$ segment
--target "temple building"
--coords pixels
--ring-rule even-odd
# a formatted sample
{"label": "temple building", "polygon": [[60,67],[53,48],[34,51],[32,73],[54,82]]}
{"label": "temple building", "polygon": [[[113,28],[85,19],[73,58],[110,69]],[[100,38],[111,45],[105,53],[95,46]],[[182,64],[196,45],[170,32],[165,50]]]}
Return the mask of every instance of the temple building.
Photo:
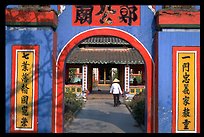
{"label": "temple building", "polygon": [[64,93],[70,91],[85,98],[91,94],[98,93],[109,93],[110,86],[115,78],[119,79],[123,94],[125,95],[126,99],[131,99],[137,94],[144,93],[145,97],[145,128],[147,133],[200,133],[200,5],[8,5],[5,9],[5,58],[6,62],[5,97],[6,101],[5,106],[5,127],[7,133],[14,132],[63,133],[63,113]]}

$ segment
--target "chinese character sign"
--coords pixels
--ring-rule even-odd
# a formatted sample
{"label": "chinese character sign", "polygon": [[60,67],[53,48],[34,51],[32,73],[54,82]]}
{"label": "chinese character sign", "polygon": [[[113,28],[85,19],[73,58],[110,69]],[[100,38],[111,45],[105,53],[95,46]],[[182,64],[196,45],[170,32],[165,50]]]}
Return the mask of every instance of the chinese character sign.
{"label": "chinese character sign", "polygon": [[136,5],[73,5],[72,8],[72,25],[75,26],[139,26],[140,24],[140,6]]}
{"label": "chinese character sign", "polygon": [[11,103],[12,107],[11,112],[11,132],[36,132],[37,130],[37,109],[38,87],[38,54],[39,46],[35,45],[31,46],[24,46],[16,45],[12,47],[12,82]]}
{"label": "chinese character sign", "polygon": [[200,48],[195,46],[188,47],[186,46],[180,46],[176,47],[177,46],[173,47],[173,64],[172,68],[173,72],[172,75],[172,132],[183,133],[193,133],[200,132],[200,101],[199,103],[200,97],[200,63],[199,59],[200,55]]}
{"label": "chinese character sign", "polygon": [[195,74],[194,76],[195,70],[195,54],[193,53],[186,53],[180,52],[182,53],[178,53],[178,124],[178,130],[181,131],[185,130],[194,131],[195,129]]}
{"label": "chinese character sign", "polygon": [[34,53],[31,51],[17,51],[17,56],[18,60],[17,65],[17,90],[16,105],[18,109],[17,111],[16,118],[16,127],[19,128],[23,127],[24,128],[32,128],[32,119],[33,93],[33,65]]}

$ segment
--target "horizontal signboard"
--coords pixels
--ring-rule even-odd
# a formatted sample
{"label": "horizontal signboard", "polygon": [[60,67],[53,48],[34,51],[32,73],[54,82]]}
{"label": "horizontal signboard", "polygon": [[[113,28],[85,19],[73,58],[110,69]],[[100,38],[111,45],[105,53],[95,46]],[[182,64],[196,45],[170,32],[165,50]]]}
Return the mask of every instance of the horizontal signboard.
{"label": "horizontal signboard", "polygon": [[72,25],[75,26],[139,26],[140,24],[140,6],[138,5],[73,5],[72,8]]}

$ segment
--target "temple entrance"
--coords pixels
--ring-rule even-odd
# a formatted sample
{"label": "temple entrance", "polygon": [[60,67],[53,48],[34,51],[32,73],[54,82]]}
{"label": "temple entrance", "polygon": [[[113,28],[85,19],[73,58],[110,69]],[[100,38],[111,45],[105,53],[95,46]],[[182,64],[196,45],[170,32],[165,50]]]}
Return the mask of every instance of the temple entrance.
{"label": "temple entrance", "polygon": [[[67,77],[67,71],[71,70],[66,68],[68,67],[72,68],[79,67],[79,73],[82,69],[82,80],[80,76],[76,80],[72,80],[79,85],[78,88],[71,88],[76,92],[80,92],[91,91],[93,88],[93,73],[97,68],[100,69],[98,72],[99,76],[102,72],[102,76],[98,78],[98,84],[100,87],[100,82],[104,87],[107,84],[111,83],[111,79],[110,74],[106,74],[108,70],[112,70],[112,68],[117,68],[121,82],[123,87],[123,91],[135,94],[138,91],[135,89],[131,89],[133,85],[134,78],[138,77],[145,77],[145,84],[143,80],[141,81],[144,85],[146,92],[146,128],[147,132],[153,132],[153,120],[152,118],[153,114],[152,93],[152,73],[153,63],[150,55],[141,43],[133,37],[126,33],[116,29],[105,28],[101,29],[94,29],[83,33],[77,36],[65,46],[62,51],[61,51],[57,60],[56,77],[56,93],[54,89],[54,95],[57,95],[53,99],[54,106],[58,106],[53,110],[53,116],[55,120],[53,122],[53,132],[63,132],[63,93],[66,88],[65,82]],[[105,41],[110,45],[104,44],[96,44],[91,37],[104,37],[107,39],[101,41]],[[115,42],[111,41],[109,37],[113,37],[117,39],[122,40],[127,44],[122,43],[120,46],[115,40]],[[136,66],[140,65],[145,71],[138,70],[134,70]],[[109,65],[113,65],[113,67],[108,68]],[[102,39],[96,39],[100,42]],[[66,73],[66,77],[62,76]],[[95,43],[94,45],[89,44],[91,43]],[[129,77],[132,76],[132,79]]]}
{"label": "temple entrance", "polygon": [[110,93],[108,92],[109,90],[113,80],[116,78],[120,79],[119,78],[118,75],[120,72],[119,68],[115,68],[110,65],[106,65],[108,66],[100,66],[93,68],[92,77],[92,92],[98,93],[96,92],[105,93]]}
{"label": "temple entrance", "polygon": [[[79,94],[86,94],[86,95],[94,93],[108,93],[113,80],[116,78],[120,80],[120,83],[122,91],[129,97],[132,95],[136,94],[136,91],[144,91],[137,88],[139,87],[133,87],[140,83],[144,80],[144,75],[140,78],[137,76],[141,76],[144,72],[144,61],[140,53],[127,42],[124,40],[117,37],[109,36],[94,36],[86,39],[73,48],[70,54],[66,59],[65,82],[65,91],[69,91],[74,92],[78,95]],[[143,89],[145,89],[145,85],[143,85]]]}
{"label": "temple entrance", "polygon": [[[145,85],[146,77],[144,77],[145,72],[144,69],[144,61],[140,53],[127,42],[121,38],[108,36],[93,36],[95,37],[90,37],[84,40],[76,46],[72,50],[70,54],[66,59],[65,82],[65,89],[66,99],[64,110],[66,112],[65,115],[69,114],[72,107],[68,103],[67,98],[71,101],[69,92],[75,94],[77,98],[88,102],[94,99],[112,99],[112,95],[110,93],[110,88],[112,83],[115,78],[119,79],[119,83],[121,87],[123,94],[120,100],[123,103],[132,102],[136,104],[133,100],[144,103],[146,99]],[[140,119],[145,119],[145,105],[141,105],[141,115]],[[147,124],[144,121],[143,125]]]}

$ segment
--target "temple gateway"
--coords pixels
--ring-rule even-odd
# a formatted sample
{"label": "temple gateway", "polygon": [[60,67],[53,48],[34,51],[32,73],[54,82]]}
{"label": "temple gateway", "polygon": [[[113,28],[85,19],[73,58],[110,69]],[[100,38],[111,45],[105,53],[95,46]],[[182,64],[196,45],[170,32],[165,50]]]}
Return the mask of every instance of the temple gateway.
{"label": "temple gateway", "polygon": [[5,132],[10,133],[16,132],[59,133],[64,133],[63,125],[64,93],[71,92],[86,99],[89,95],[98,93],[105,94],[109,94],[109,90],[113,80],[116,78],[120,80],[121,88],[126,100],[131,100],[137,94],[143,93],[145,97],[145,132],[150,133],[200,133],[200,5],[8,5],[5,9],[5,58],[6,62],[5,66],[6,70],[5,97]]}

